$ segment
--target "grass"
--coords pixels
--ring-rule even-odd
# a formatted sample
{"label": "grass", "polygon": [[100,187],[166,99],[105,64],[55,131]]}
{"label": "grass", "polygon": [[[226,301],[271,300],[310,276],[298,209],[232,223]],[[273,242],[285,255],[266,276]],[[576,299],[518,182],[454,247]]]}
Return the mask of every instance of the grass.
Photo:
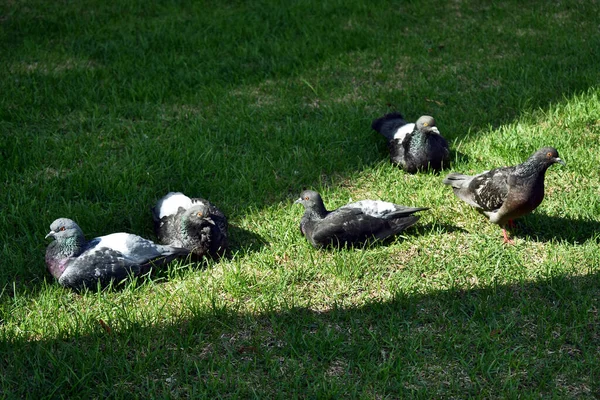
{"label": "grass", "polygon": [[[594,398],[600,395],[599,301],[600,295],[600,136],[598,2],[504,2],[492,5],[470,0],[447,2],[336,1],[176,2],[49,2],[23,0],[0,3],[0,261],[0,397],[5,398],[443,398]],[[45,235],[55,217],[73,217],[89,238],[121,230],[153,238],[149,208],[166,192],[175,190],[210,199],[231,218],[232,258],[195,265],[177,262],[145,281],[135,281],[118,291],[76,294],[58,286],[44,268]],[[513,232],[517,245],[503,246],[500,229],[455,198],[436,174],[406,175],[389,164],[384,140],[369,129],[371,120],[395,109],[412,119],[431,113],[456,153],[453,170],[472,174],[496,166],[519,163],[543,144],[556,147],[567,166],[553,166],[546,175],[546,199],[534,213],[520,220]],[[413,206],[429,206],[419,224],[388,244],[350,250],[315,251],[297,231],[302,208],[291,203],[304,187],[320,190],[329,209],[361,198],[377,198]]]}

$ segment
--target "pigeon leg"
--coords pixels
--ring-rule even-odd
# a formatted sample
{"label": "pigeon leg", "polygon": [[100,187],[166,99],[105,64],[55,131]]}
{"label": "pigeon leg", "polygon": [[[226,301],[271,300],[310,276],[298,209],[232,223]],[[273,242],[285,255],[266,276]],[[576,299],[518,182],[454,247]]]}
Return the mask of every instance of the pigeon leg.
{"label": "pigeon leg", "polygon": [[503,228],[503,235],[504,239],[503,243],[506,244],[510,244],[514,245],[514,241],[513,241],[509,238],[505,228]]}

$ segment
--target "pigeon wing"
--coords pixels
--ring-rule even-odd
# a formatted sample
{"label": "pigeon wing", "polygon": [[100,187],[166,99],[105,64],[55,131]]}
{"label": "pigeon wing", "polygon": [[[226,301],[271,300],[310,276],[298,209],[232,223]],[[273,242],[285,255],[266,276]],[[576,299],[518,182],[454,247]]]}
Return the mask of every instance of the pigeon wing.
{"label": "pigeon wing", "polygon": [[514,170],[514,167],[500,167],[474,176],[469,185],[468,189],[473,194],[472,198],[482,211],[491,211],[499,209],[504,202],[508,194],[508,181],[509,177]]}
{"label": "pigeon wing", "polygon": [[107,285],[112,281],[118,283],[124,280],[130,275],[139,275],[143,273],[141,265],[123,257],[123,255],[117,251],[107,248],[100,248],[82,254],[70,263],[68,267],[60,277],[59,282],[61,285],[75,289],[81,289],[85,287],[92,289],[96,288],[99,283],[102,287]]}
{"label": "pigeon wing", "polygon": [[408,207],[380,200],[362,200],[357,202],[351,203],[340,208],[342,209],[351,208],[356,209],[365,214],[373,217],[385,219],[394,219],[408,216],[416,212],[430,209],[426,207]]}
{"label": "pigeon wing", "polygon": [[371,216],[366,214],[357,208],[343,207],[329,214],[313,227],[312,235],[312,239],[316,242],[323,244],[332,244],[337,246],[341,246],[346,243],[354,243],[362,241],[371,237],[377,237],[379,232],[385,229],[388,225],[386,220]]}
{"label": "pigeon wing", "polygon": [[186,250],[172,247],[159,245],[135,235],[124,233],[113,234],[93,239],[88,244],[85,251],[71,262],[59,279],[59,283],[65,286],[75,288],[95,288],[98,282],[104,287],[111,281],[119,282],[131,275],[137,276],[147,273],[153,265],[158,266],[170,261],[177,256],[182,256],[187,254]]}

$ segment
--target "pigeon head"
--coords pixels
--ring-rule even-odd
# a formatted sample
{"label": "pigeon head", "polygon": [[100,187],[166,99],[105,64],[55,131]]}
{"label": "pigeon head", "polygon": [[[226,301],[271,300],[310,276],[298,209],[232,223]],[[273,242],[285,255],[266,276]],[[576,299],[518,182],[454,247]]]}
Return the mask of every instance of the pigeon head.
{"label": "pigeon head", "polygon": [[84,241],[84,235],[81,229],[73,220],[66,218],[59,218],[54,221],[50,226],[50,232],[44,237],[46,238],[51,237],[60,242],[65,241],[72,238],[78,242],[83,243]]}
{"label": "pigeon head", "polygon": [[182,216],[182,220],[188,224],[193,224],[207,221],[213,224],[215,223],[210,218],[210,210],[208,205],[203,203],[198,203],[188,209]]}
{"label": "pigeon head", "polygon": [[432,133],[439,134],[439,132],[436,126],[436,123],[434,118],[430,116],[424,115],[419,118],[416,122],[416,127],[420,132],[427,133]]}
{"label": "pigeon head", "polygon": [[310,190],[306,190],[301,193],[300,197],[295,202],[303,205],[307,211],[316,212],[318,215],[323,216],[327,213],[322,199],[319,193],[315,191]]}
{"label": "pigeon head", "polygon": [[515,175],[522,176],[528,176],[534,174],[541,173],[543,175],[548,168],[553,164],[558,163],[565,165],[565,162],[560,158],[556,149],[552,147],[543,147],[534,153],[523,163],[517,166],[515,171]]}
{"label": "pigeon head", "polygon": [[556,163],[560,163],[565,165],[565,162],[559,157],[558,152],[555,148],[551,147],[543,147],[531,156],[531,158],[535,158],[538,162],[549,165]]}
{"label": "pigeon head", "polygon": [[45,238],[51,237],[54,239],[47,247],[45,259],[48,267],[52,275],[58,278],[62,275],[66,267],[66,260],[72,257],[78,256],[82,251],[85,244],[85,238],[83,233],[79,226],[72,220],[65,218],[59,218],[50,225],[50,231]]}

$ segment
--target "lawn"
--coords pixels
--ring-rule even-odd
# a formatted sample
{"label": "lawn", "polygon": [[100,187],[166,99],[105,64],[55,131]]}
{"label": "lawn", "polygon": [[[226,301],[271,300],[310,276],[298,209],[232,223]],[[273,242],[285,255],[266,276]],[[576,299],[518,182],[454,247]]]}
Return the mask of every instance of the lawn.
{"label": "lawn", "polygon": [[[598,1],[525,2],[348,0],[148,2],[135,0],[58,2],[12,0],[0,3],[0,285],[0,398],[367,398],[597,398],[600,394],[600,39]],[[59,286],[45,269],[44,256],[50,222],[59,217],[74,218],[89,238],[123,230],[154,240],[150,207],[169,190],[207,198],[224,210],[230,221],[231,252],[228,257],[199,264],[177,261],[145,280],[134,281],[119,290],[75,293]],[[408,175],[389,163],[385,140],[369,128],[372,120],[395,110],[414,122],[422,114],[433,115],[455,154],[451,171],[475,173],[498,166],[519,164],[541,146],[555,146],[567,166],[553,165],[546,174],[546,199],[536,211],[516,222],[513,246],[503,244],[501,230],[458,199],[441,182],[445,172]],[[417,224],[390,242],[351,249],[315,251],[300,234],[298,224],[304,209],[292,203],[306,187],[321,192],[329,210],[365,197],[430,208]]]}

